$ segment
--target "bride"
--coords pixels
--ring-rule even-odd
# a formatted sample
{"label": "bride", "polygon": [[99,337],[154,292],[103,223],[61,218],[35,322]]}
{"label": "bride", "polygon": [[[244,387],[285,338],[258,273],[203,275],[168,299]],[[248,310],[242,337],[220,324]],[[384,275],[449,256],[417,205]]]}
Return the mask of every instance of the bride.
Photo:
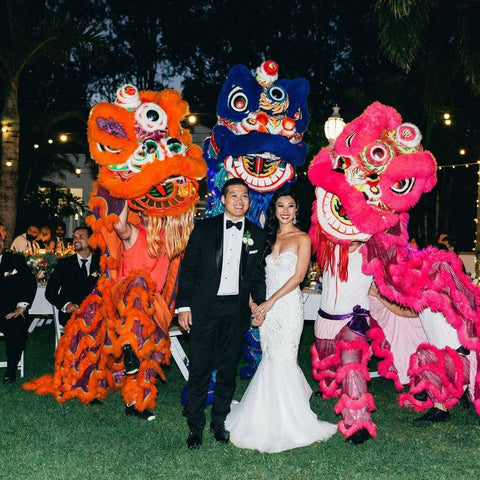
{"label": "bride", "polygon": [[336,432],[336,425],[319,421],[308,405],[312,391],[297,362],[298,349],[303,326],[303,302],[299,285],[306,275],[311,255],[310,236],[295,227],[298,205],[294,194],[289,188],[282,188],[274,194],[267,212],[266,242],[263,260],[265,269],[268,300],[254,308],[252,325],[259,326],[263,358],[240,403],[234,402],[226,421],[226,428],[229,432],[232,443],[241,448],[257,449],[262,452],[277,452],[308,445],[319,440],[326,440]]}

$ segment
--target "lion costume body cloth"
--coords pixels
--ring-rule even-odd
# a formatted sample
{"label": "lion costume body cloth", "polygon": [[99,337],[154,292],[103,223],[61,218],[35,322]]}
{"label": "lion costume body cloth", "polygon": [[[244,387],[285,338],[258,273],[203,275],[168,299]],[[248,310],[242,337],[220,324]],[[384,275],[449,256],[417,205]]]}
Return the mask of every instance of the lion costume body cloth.
{"label": "lion costume body cloth", "polygon": [[[436,183],[436,163],[431,153],[422,149],[420,132],[416,126],[404,122],[394,109],[375,102],[359,117],[347,125],[331,147],[323,148],[314,159],[309,169],[309,177],[316,190],[310,235],[328,287],[322,294],[321,306],[315,327],[315,343],[311,348],[313,372],[325,397],[341,397],[334,410],[343,417],[338,428],[347,438],[364,427],[371,436],[376,436],[376,426],[370,417],[375,403],[366,386],[370,377],[367,365],[372,352],[381,359],[377,367],[380,375],[393,380],[399,391],[409,381],[409,392],[400,394],[399,405],[423,411],[438,402],[449,408],[457,403],[469,384],[469,399],[480,414],[480,377],[477,369],[480,346],[480,290],[462,270],[461,260],[454,254],[431,247],[419,251],[408,244],[408,216],[406,212],[416,204],[423,193],[429,192]],[[380,324],[381,311],[373,301],[367,292],[373,280],[383,298],[419,315],[415,319],[398,317],[395,329],[387,323]],[[408,370],[400,381],[396,360],[403,354],[408,343],[411,354]],[[427,399],[420,401],[413,395],[426,390]],[[356,252],[348,251],[354,241],[362,244]]]}
{"label": "lion costume body cloth", "polygon": [[[140,411],[154,408],[157,395],[156,377],[165,378],[160,364],[169,364],[170,354],[169,326],[173,314],[179,263],[192,228],[195,205],[198,197],[198,180],[207,174],[201,148],[192,144],[190,133],[182,128],[181,121],[188,112],[188,105],[175,90],[139,91],[132,85],[126,85],[117,91],[115,103],[99,103],[92,108],[88,123],[88,139],[92,158],[100,165],[99,175],[89,204],[93,214],[86,220],[94,232],[89,245],[102,251],[101,264],[102,273],[95,289],[83,302],[67,323],[55,353],[54,373],[26,383],[23,387],[39,394],[52,394],[60,403],[74,397],[86,404],[94,400],[103,400],[111,390],[120,389],[125,402]],[[138,226],[138,237],[134,245],[124,252],[123,244],[113,228],[126,204],[128,204],[128,222]],[[140,363],[139,372],[133,375],[125,375],[122,346],[130,344]],[[153,230],[142,226],[150,222],[155,226]],[[155,250],[151,251],[152,240],[153,236]]]}

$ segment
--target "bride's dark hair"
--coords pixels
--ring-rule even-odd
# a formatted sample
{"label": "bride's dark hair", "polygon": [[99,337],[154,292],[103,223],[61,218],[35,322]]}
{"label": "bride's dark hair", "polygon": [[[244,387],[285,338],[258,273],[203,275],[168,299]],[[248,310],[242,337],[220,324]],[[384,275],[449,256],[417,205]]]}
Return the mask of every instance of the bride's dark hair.
{"label": "bride's dark hair", "polygon": [[[296,193],[288,186],[279,189],[274,194],[267,209],[266,216],[266,222],[264,228],[266,237],[262,259],[262,264],[264,267],[266,257],[271,253],[274,244],[276,240],[276,236],[279,228],[279,222],[276,216],[276,204],[279,198],[287,196],[292,197],[296,205],[298,214],[299,205]],[[298,228],[298,223],[296,225]]]}

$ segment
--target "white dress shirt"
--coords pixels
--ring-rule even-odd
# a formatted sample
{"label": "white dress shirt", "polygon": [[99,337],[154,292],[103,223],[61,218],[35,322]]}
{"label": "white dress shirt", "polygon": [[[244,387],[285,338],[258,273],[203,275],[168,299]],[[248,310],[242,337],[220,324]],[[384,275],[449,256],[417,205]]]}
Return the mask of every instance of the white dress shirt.
{"label": "white dress shirt", "polygon": [[219,288],[217,294],[219,296],[234,295],[238,295],[239,291],[239,279],[240,263],[242,248],[242,241],[245,224],[244,218],[233,223],[242,222],[242,227],[240,230],[234,226],[228,229],[226,227],[227,220],[233,221],[224,214],[223,233],[223,257],[221,273],[221,278]]}

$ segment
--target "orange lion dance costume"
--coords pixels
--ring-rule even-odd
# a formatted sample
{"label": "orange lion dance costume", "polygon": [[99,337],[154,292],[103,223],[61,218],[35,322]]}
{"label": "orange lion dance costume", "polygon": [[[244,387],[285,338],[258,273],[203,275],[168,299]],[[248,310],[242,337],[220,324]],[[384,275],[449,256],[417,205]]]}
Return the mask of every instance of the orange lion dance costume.
{"label": "orange lion dance costume", "polygon": [[[23,387],[39,394],[52,394],[60,403],[75,397],[84,404],[104,400],[109,392],[120,388],[127,407],[126,413],[150,420],[155,417],[140,414],[154,408],[157,396],[156,377],[165,378],[160,364],[169,364],[170,354],[168,330],[174,309],[177,276],[180,260],[193,226],[194,211],[198,196],[198,179],[206,175],[206,167],[200,147],[193,145],[190,133],[183,129],[180,122],[188,112],[188,106],[176,90],[138,91],[133,85],[126,85],[117,91],[115,103],[99,103],[92,108],[88,123],[88,137],[91,155],[100,166],[99,176],[89,204],[93,214],[86,219],[93,231],[89,244],[102,252],[101,264],[102,274],[95,289],[68,321],[55,353],[54,373],[26,383]],[[118,232],[127,225],[136,233],[133,245],[128,245]],[[135,371],[126,373],[127,353],[139,362]]]}

